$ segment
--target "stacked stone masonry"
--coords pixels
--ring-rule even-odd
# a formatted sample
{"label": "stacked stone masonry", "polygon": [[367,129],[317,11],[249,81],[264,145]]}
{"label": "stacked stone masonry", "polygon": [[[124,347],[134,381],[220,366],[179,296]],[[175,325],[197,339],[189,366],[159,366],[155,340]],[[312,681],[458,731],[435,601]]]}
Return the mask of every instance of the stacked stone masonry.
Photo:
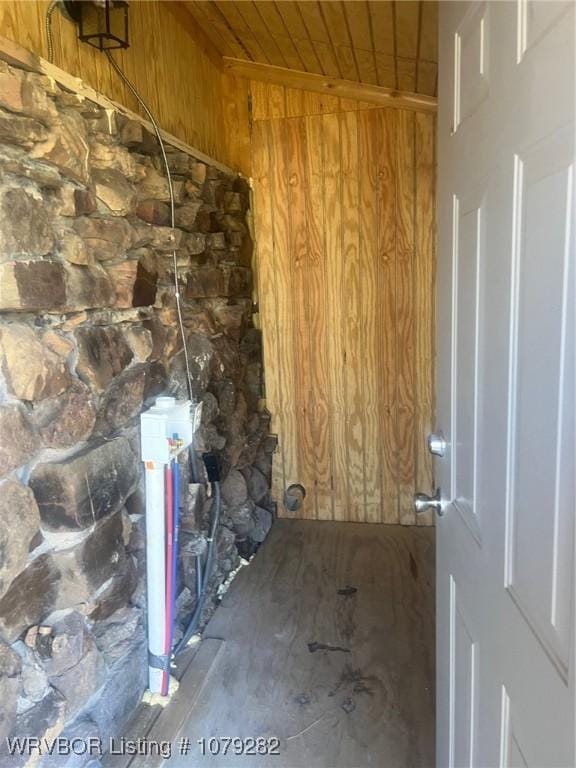
{"label": "stacked stone masonry", "polygon": [[[198,448],[217,452],[223,472],[223,515],[217,539],[217,562],[204,619],[213,611],[222,584],[265,538],[272,522],[273,508],[269,493],[273,440],[263,402],[260,333],[252,326],[251,240],[246,221],[250,193],[245,183],[168,146],[176,198],[176,229],[170,227],[170,197],[156,139],[139,123],[66,91],[47,78],[0,63],[0,765],[6,757],[6,736],[100,736],[104,741],[119,733],[146,686],[143,471],[139,455],[139,414],[161,393],[187,397],[183,345],[175,308],[173,254],[175,248],[194,398],[204,404]],[[211,503],[198,460],[182,460],[182,522],[177,633],[195,604],[195,556],[204,550]],[[10,757],[10,766],[26,765],[29,757]],[[73,758],[75,767],[90,763],[90,756]]]}

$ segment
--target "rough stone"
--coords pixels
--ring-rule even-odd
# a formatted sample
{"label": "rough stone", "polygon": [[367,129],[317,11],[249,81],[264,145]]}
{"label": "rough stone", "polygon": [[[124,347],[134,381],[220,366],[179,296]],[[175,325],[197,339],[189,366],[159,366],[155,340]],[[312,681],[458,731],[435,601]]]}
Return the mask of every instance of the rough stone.
{"label": "rough stone", "polygon": [[[66,711],[66,701],[57,691],[51,688],[46,696],[37,704],[18,717],[10,737],[24,740],[28,738],[47,739],[49,742],[60,734],[64,726]],[[8,755],[7,745],[4,741],[0,747],[0,762],[14,768],[31,768],[34,759],[26,752],[22,755]]]}
{"label": "rough stone", "polygon": [[35,183],[42,189],[53,191],[59,189],[63,181],[57,170],[51,166],[36,161],[32,161],[17,148],[8,146],[0,146],[0,165],[5,172],[21,178]]}
{"label": "rough stone", "polygon": [[45,616],[49,614],[56,602],[60,574],[51,555],[43,554],[31,561],[24,570],[20,572],[11,583],[8,589],[0,600],[0,634],[9,642],[15,641],[24,630],[31,625],[38,624]]}
{"label": "rough stone", "polygon": [[120,133],[120,140],[126,147],[142,154],[151,155],[159,154],[160,148],[156,136],[151,133],[138,120],[127,120],[122,127]]}
{"label": "rough stone", "polygon": [[69,448],[80,442],[88,439],[93,429],[96,416],[95,400],[90,389],[80,382],[76,382],[59,397],[44,401],[34,410],[33,419],[38,429],[43,444],[50,448]]}
{"label": "rough stone", "polygon": [[40,122],[31,118],[13,115],[4,110],[0,109],[0,140],[28,150],[32,149],[34,145],[45,140],[47,135],[47,130]]}
{"label": "rough stone", "polygon": [[123,146],[117,144],[114,137],[100,133],[91,136],[90,141],[90,163],[91,167],[94,171],[101,170],[113,170],[117,172],[128,179],[133,180],[137,178],[138,174],[136,161],[133,155]]}
{"label": "rough stone", "polygon": [[157,200],[143,200],[139,202],[136,208],[136,215],[141,219],[149,224],[160,226],[166,226],[170,224],[171,218],[170,208],[167,204]]}
{"label": "rough stone", "polygon": [[58,240],[58,254],[67,261],[74,264],[81,265],[85,265],[92,264],[94,259],[87,247],[85,241],[73,231],[69,230],[63,230],[60,234]]}
{"label": "rough stone", "polygon": [[131,651],[135,645],[139,645],[145,636],[144,622],[142,611],[136,608],[125,606],[114,612],[106,619],[95,624],[93,632],[97,646],[105,658],[107,664],[111,666],[117,661]]}
{"label": "rough stone", "polygon": [[151,227],[152,240],[151,243],[154,249],[162,253],[167,252],[171,252],[180,248],[183,236],[183,232],[178,229],[173,229],[169,227]]}
{"label": "rough stone", "polygon": [[193,270],[189,273],[186,288],[186,298],[193,299],[212,297],[216,297],[225,295],[225,274],[221,269],[213,267],[206,267]]}
{"label": "rough stone", "polygon": [[16,405],[0,406],[0,478],[26,462],[34,453],[37,449],[37,439],[31,426],[26,418],[22,409]]}
{"label": "rough stone", "polygon": [[101,768],[102,764],[98,758],[99,752],[99,744],[103,743],[97,726],[90,718],[79,715],[73,722],[68,724],[60,735],[66,744],[77,745],[76,750],[72,749],[69,755],[61,755],[56,753],[45,755],[42,760],[41,768]]}
{"label": "rough stone", "polygon": [[186,205],[182,205],[176,210],[175,217],[176,226],[177,226],[189,232],[194,231],[195,225],[196,217],[201,206],[201,201],[196,202],[191,202]]}
{"label": "rough stone", "polygon": [[122,735],[127,719],[138,704],[147,684],[147,651],[146,642],[143,638],[131,652],[122,657],[111,669],[107,682],[97,700],[88,709],[87,714],[97,725],[102,738],[107,742],[110,737]]}
{"label": "rough stone", "polygon": [[250,531],[250,538],[257,543],[263,543],[271,528],[273,519],[271,514],[268,510],[258,506],[257,505],[253,512],[254,527]]}
{"label": "rough stone", "polygon": [[0,350],[3,355],[3,370],[9,392],[22,400],[35,401],[60,394],[70,385],[71,378],[63,359],[42,345],[37,335],[30,327],[23,325],[11,325],[0,328]]}
{"label": "rough stone", "polygon": [[12,112],[23,114],[49,124],[56,120],[58,114],[54,103],[50,98],[45,82],[37,75],[9,67],[0,71],[0,106]]}
{"label": "rough stone", "polygon": [[134,560],[130,557],[125,557],[120,560],[118,567],[118,571],[108,584],[98,593],[95,606],[89,614],[90,620],[96,622],[104,620],[129,602],[138,584],[138,576]]}
{"label": "rough stone", "polygon": [[152,332],[145,327],[137,326],[131,326],[125,330],[125,338],[137,359],[142,362],[146,361],[151,357],[154,347],[153,337]]}
{"label": "rough stone", "polygon": [[29,488],[12,479],[8,479],[0,485],[0,598],[7,592],[14,578],[26,567],[33,542],[38,537],[40,524],[39,512],[33,494]]}
{"label": "rough stone", "polygon": [[138,199],[154,199],[166,203],[170,202],[170,197],[169,186],[165,175],[154,166],[151,163],[146,169],[144,178],[137,187]]}
{"label": "rough stone", "polygon": [[114,306],[118,308],[127,308],[133,306],[133,301],[134,287],[137,277],[139,265],[139,261],[125,261],[120,263],[106,266],[106,270],[109,276],[115,291],[116,296]]}
{"label": "rough stone", "polygon": [[206,235],[206,246],[211,250],[217,251],[226,249],[226,238],[225,233],[221,232],[214,232]]}
{"label": "rough stone", "polygon": [[89,250],[94,258],[99,261],[116,260],[125,258],[127,250],[132,246],[134,233],[129,223],[124,218],[82,217],[75,221],[74,225],[77,233],[84,239]]}
{"label": "rough stone", "polygon": [[53,622],[48,618],[45,622],[48,626],[52,626],[53,636],[51,655],[45,662],[46,671],[51,685],[65,698],[67,706],[67,717],[74,716],[82,706],[105,682],[106,672],[104,661],[87,627],[83,616],[76,612],[72,612]]}
{"label": "rough stone", "polygon": [[114,301],[114,292],[106,272],[98,265],[86,267],[47,261],[32,261],[28,262],[8,262],[0,265],[0,310],[45,310],[70,311],[99,306],[108,306]]}
{"label": "rough stone", "polygon": [[4,743],[5,738],[9,735],[13,728],[16,721],[19,681],[18,676],[21,669],[21,663],[17,654],[7,645],[0,640],[0,744]]}
{"label": "rough stone", "polygon": [[232,469],[221,485],[221,492],[223,501],[230,506],[242,505],[248,500],[248,490],[246,481],[243,475],[237,470]]}
{"label": "rough stone", "polygon": [[89,150],[84,122],[81,116],[73,111],[60,112],[59,118],[51,127],[49,134],[45,140],[35,144],[31,151],[31,158],[45,161],[57,167],[64,176],[87,185],[89,181],[89,166],[88,162]]}
{"label": "rough stone", "polygon": [[247,467],[242,472],[247,484],[248,492],[251,498],[259,505],[265,498],[269,492],[269,483],[266,477],[255,467]]}
{"label": "rough stone", "polygon": [[115,293],[110,280],[106,272],[100,265],[82,266],[67,264],[65,268],[65,288],[66,294],[65,309],[70,310],[78,310],[86,308],[105,307],[113,305]]}
{"label": "rough stone", "polygon": [[203,233],[194,232],[188,234],[184,241],[184,246],[190,255],[198,255],[204,252],[206,247],[206,237]]}
{"label": "rough stone", "polygon": [[20,658],[22,667],[21,672],[21,687],[19,692],[18,707],[18,712],[22,713],[42,700],[49,692],[48,678],[44,667],[38,654],[21,641],[18,641],[11,646]]}
{"label": "rough stone", "polygon": [[227,275],[225,296],[250,297],[252,292],[252,281],[251,270],[246,267],[235,266],[237,267],[231,267],[226,270]]}
{"label": "rough stone", "polygon": [[80,378],[98,391],[105,389],[114,377],[121,373],[130,363],[133,358],[133,353],[122,332],[121,328],[114,326],[107,327],[95,326],[77,328],[76,335],[78,346],[78,357],[76,370]]}
{"label": "rough stone", "polygon": [[8,187],[0,189],[0,260],[9,261],[19,258],[40,257],[50,252],[54,244],[54,235],[51,227],[49,215],[44,201],[21,188]]}
{"label": "rough stone", "polygon": [[95,198],[93,194],[90,190],[79,188],[71,183],[67,183],[62,186],[57,195],[59,215],[69,217],[84,216],[95,212],[97,207]]}
{"label": "rough stone", "polygon": [[98,520],[120,509],[129,495],[135,490],[138,481],[139,471],[138,461],[125,438],[120,438],[87,447],[78,454],[58,463],[45,463],[37,465],[30,478],[30,485],[35,495],[43,525],[50,530],[74,530],[86,528]]}
{"label": "rough stone", "polygon": [[135,194],[133,188],[126,179],[119,171],[112,169],[100,169],[92,171],[95,192],[97,200],[104,205],[105,212],[110,212],[115,216],[123,217],[132,212],[135,204]]}
{"label": "rough stone", "polygon": [[135,417],[141,411],[145,396],[146,378],[148,367],[145,363],[132,367],[116,378],[103,395],[98,411],[94,430],[95,434],[108,435]]}

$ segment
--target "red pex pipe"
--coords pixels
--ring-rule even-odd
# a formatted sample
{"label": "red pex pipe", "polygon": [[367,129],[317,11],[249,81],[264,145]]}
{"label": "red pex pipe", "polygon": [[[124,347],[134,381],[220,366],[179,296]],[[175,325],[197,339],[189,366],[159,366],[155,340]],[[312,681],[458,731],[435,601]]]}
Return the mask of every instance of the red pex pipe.
{"label": "red pex pipe", "polygon": [[[165,615],[164,638],[164,653],[170,657],[171,649],[172,604],[173,584],[173,571],[172,567],[174,540],[173,490],[172,473],[172,464],[166,466],[165,473],[165,509],[166,531],[166,598],[165,602],[166,608]],[[162,677],[162,696],[168,696],[169,672],[165,670]]]}

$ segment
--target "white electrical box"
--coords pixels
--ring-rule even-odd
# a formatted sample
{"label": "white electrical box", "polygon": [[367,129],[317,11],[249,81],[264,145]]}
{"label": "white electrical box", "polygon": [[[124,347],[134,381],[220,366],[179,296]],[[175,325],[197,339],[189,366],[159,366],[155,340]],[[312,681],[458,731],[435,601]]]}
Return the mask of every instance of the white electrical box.
{"label": "white electrical box", "polygon": [[158,397],[153,407],[141,414],[141,453],[143,462],[157,462],[168,465],[179,453],[192,444],[194,434],[200,424],[201,412],[201,404],[193,404],[190,400],[178,401],[172,397]]}

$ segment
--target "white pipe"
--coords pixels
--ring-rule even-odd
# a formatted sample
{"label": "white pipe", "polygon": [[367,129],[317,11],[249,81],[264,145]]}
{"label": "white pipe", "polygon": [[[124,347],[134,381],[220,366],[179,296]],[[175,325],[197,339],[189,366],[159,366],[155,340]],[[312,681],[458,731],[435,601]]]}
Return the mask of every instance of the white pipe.
{"label": "white pipe", "polygon": [[[164,513],[165,499],[164,477],[165,465],[158,462],[147,462],[145,475],[146,487],[146,551],[148,622],[148,645],[149,653],[157,657],[161,657],[165,654],[164,645],[166,605],[165,517]],[[149,688],[152,693],[161,693],[163,671],[149,664]]]}

